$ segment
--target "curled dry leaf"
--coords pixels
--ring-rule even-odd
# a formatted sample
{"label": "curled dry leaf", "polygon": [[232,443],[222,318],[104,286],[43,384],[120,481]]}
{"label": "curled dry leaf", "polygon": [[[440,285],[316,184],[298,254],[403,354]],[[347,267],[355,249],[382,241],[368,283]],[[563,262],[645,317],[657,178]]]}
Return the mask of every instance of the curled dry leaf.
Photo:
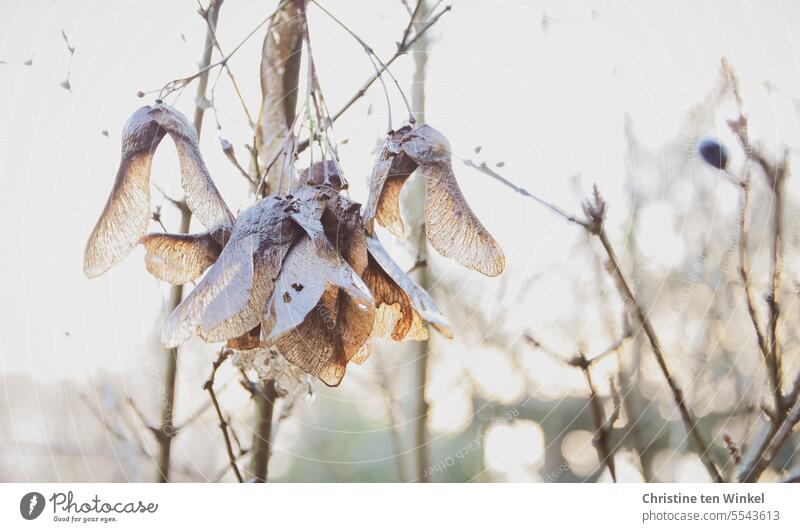
{"label": "curled dry leaf", "polygon": [[[303,33],[303,18],[297,1],[287,1],[271,20],[263,42],[260,69],[260,80],[262,100],[256,127],[256,147],[259,155],[265,165],[270,163],[274,155],[283,149],[284,142],[294,121],[298,87]],[[283,156],[280,156],[270,170],[268,180],[269,192],[276,192],[278,177],[283,166]]]}
{"label": "curled dry leaf", "polygon": [[141,108],[132,115],[124,127],[122,137],[122,154],[114,185],[105,207],[87,243],[84,256],[84,272],[91,278],[102,274],[126,256],[146,232],[151,211],[149,182],[154,152],[165,135],[170,134],[178,152],[181,170],[181,182],[188,207],[218,239],[222,245],[233,226],[234,219],[211,179],[198,148],[196,132],[185,116],[166,104],[158,103],[152,107],[146,106]]}
{"label": "curled dry leaf", "polygon": [[418,168],[426,181],[425,215],[426,234],[432,246],[442,255],[453,259],[465,266],[489,276],[499,275],[504,268],[505,260],[502,250],[469,207],[458,185],[452,167],[450,144],[442,134],[428,125],[423,125],[415,129],[406,127],[390,134],[383,146],[374,168],[370,188],[370,195],[365,211],[365,224],[368,231],[372,232],[374,219],[395,234],[401,235],[403,231],[399,201],[400,190],[412,172]]}
{"label": "curled dry leaf", "polygon": [[369,262],[363,277],[374,298],[377,310],[373,332],[373,336],[386,336],[396,341],[407,340],[424,340],[429,336],[424,324],[428,323],[446,337],[452,338],[453,334],[449,324],[437,307],[430,295],[410,278],[403,269],[398,266],[375,236],[367,236],[366,241],[369,254]]}
{"label": "curled dry leaf", "polygon": [[195,332],[207,341],[223,341],[241,336],[259,325],[265,304],[274,287],[274,281],[280,270],[282,261],[290,246],[299,236],[300,230],[289,218],[286,199],[270,195],[244,211],[237,220],[232,234],[218,259],[193,291],[175,310],[167,321],[163,333],[162,340],[167,346],[174,347],[185,341]]}

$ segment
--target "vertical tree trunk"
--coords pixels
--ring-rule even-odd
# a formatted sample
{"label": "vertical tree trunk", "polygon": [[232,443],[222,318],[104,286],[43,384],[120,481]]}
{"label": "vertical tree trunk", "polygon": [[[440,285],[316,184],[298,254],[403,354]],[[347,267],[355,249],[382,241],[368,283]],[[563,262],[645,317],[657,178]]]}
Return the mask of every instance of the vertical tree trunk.
{"label": "vertical tree trunk", "polygon": [[254,481],[259,482],[266,482],[268,478],[268,467],[271,451],[272,422],[275,402],[277,395],[276,389],[273,381],[269,381],[257,387],[254,397],[255,407],[255,415],[254,430],[251,453],[250,472]]}
{"label": "vertical tree trunk", "polygon": [[[427,430],[429,406],[426,399],[426,393],[428,362],[428,355],[430,348],[430,339],[417,344],[414,368],[415,403],[414,426],[414,445],[416,457],[416,478],[418,482],[428,482],[428,444]],[[425,122],[425,88],[428,39],[427,35],[423,35],[411,47],[414,64],[411,105],[417,124]],[[417,179],[416,187],[412,189],[415,196],[412,201],[416,204],[419,217],[417,226],[417,234],[412,236],[412,241],[419,242],[417,281],[425,290],[429,289],[430,283],[427,264],[427,241],[425,233],[424,216],[425,186],[421,179]],[[418,0],[422,3],[416,13],[415,30],[419,30],[429,14],[429,7],[425,0]]]}
{"label": "vertical tree trunk", "polygon": [[[161,405],[160,430],[157,442],[158,446],[157,455],[156,474],[159,482],[168,482],[170,477],[171,444],[174,437],[174,419],[175,389],[177,377],[177,369],[178,348],[164,350],[165,365],[163,379],[163,393]],[[201,69],[207,67],[210,63],[213,50],[214,33],[217,23],[219,11],[223,0],[212,0],[206,13],[209,27],[206,32],[205,47],[200,65]],[[180,303],[183,297],[183,286],[177,284],[171,288],[167,312],[171,313]],[[180,233],[188,233],[191,225],[192,212],[184,206],[181,210]],[[204,105],[198,104],[195,109],[194,118],[194,125],[199,139],[201,132],[205,109]],[[197,96],[199,101],[205,99],[208,82],[208,71],[198,78]]]}
{"label": "vertical tree trunk", "polygon": [[[262,100],[255,132],[257,149],[264,165],[269,164],[276,150],[280,149],[292,125],[296,112],[303,39],[305,28],[305,0],[293,0],[285,3],[281,10],[270,23],[264,39],[259,73],[262,92]],[[255,402],[250,468],[251,478],[257,482],[266,482],[268,478],[268,467],[271,451],[272,421],[277,394],[274,381],[269,380],[256,386],[253,397]],[[279,193],[278,187],[281,164],[279,160],[269,172],[266,190],[255,192],[264,194]]]}

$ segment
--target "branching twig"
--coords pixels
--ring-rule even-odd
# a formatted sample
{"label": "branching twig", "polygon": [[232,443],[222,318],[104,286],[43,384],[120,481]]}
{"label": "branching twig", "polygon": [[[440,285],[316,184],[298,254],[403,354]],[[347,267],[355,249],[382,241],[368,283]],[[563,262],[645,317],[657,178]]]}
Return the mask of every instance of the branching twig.
{"label": "branching twig", "polygon": [[[601,205],[605,206],[596,192],[595,197],[595,203],[587,209],[593,217],[593,232],[597,237],[606,253],[608,260],[608,268],[632,317],[639,323],[648,339],[654,356],[669,387],[688,434],[696,446],[701,459],[714,482],[723,482],[723,479],[712,459],[710,454],[711,448],[700,431],[697,420],[687,405],[682,390],[675,380],[666,361],[661,344],[649,319],[641,306],[635,298],[620,267],[616,254],[607,236],[603,224],[604,220]],[[597,215],[598,209],[602,214]]]}
{"label": "branching twig", "polygon": [[[263,20],[240,41],[230,52],[215,63],[204,63],[197,72],[189,76],[172,80],[163,86],[159,91],[159,99],[163,99],[172,93],[183,88],[196,79],[207,78],[209,72],[218,66],[225,65],[239,50],[259,29],[272,20],[273,17],[277,14],[284,4],[292,0],[282,0],[279,4],[275,11]],[[213,45],[212,39],[207,39],[209,46]]]}
{"label": "branching twig", "polygon": [[521,194],[537,201],[565,219],[583,227],[599,240],[607,256],[607,268],[631,316],[645,332],[654,355],[672,394],[674,403],[678,409],[687,432],[697,448],[701,459],[714,482],[723,482],[723,478],[719,472],[710,455],[711,448],[700,431],[697,420],[686,403],[682,390],[675,380],[666,361],[662,347],[654,329],[647,315],[636,299],[624,275],[612,245],[604,229],[606,205],[595,185],[593,200],[584,203],[584,211],[588,219],[580,221],[556,206],[521,189],[492,170],[491,173],[484,172]]}
{"label": "branching twig", "polygon": [[[237,82],[229,66],[227,61],[222,65],[229,78],[233,87],[234,91],[247,118],[249,126],[252,128],[254,124],[252,117],[242,95]],[[225,55],[216,35],[216,23],[212,23],[210,18],[212,14],[211,6],[204,10],[198,1],[200,13],[206,22],[208,31],[214,46],[219,51],[220,55],[224,57]],[[217,11],[221,2],[220,0],[217,5]]]}
{"label": "branching twig", "polygon": [[218,357],[212,364],[212,370],[208,380],[203,384],[203,389],[208,391],[213,405],[219,420],[219,426],[224,438],[226,449],[229,459],[230,466],[239,482],[243,482],[243,478],[236,462],[237,458],[234,455],[228,429],[228,424],[223,415],[216,395],[214,389],[215,378],[217,370],[226,359],[228,355],[228,349],[222,348]]}
{"label": "branching twig", "polygon": [[[420,38],[447,12],[453,7],[451,5],[447,5],[437,14],[430,17],[414,34],[411,38],[400,42],[393,56],[382,64],[376,73],[366,80],[356,93],[335,113],[331,117],[331,123],[335,122],[357,101],[364,96],[371,85],[380,78],[384,71],[390,67],[398,58],[408,52],[411,46]],[[309,147],[309,139],[305,139],[298,144],[297,153],[300,153]],[[413,19],[409,21],[410,25],[414,23]],[[406,38],[410,30],[406,29]]]}
{"label": "branching twig", "polygon": [[617,482],[616,471],[613,457],[614,449],[612,445],[613,426],[619,417],[621,408],[621,398],[616,386],[611,381],[611,387],[613,402],[613,409],[609,416],[606,416],[604,407],[596,389],[591,372],[592,365],[599,360],[612,353],[617,352],[633,334],[627,329],[622,337],[595,355],[588,357],[582,352],[570,357],[565,357],[544,346],[541,342],[528,333],[523,335],[526,341],[539,350],[558,361],[572,367],[580,369],[586,381],[589,392],[589,401],[595,432],[593,440],[600,464],[608,468],[613,481]]}
{"label": "branching twig", "polygon": [[467,159],[463,160],[464,164],[489,176],[505,185],[521,195],[532,199],[569,222],[579,225],[586,228],[588,223],[579,219],[575,216],[567,212],[555,205],[531,193],[525,189],[516,185],[488,167],[485,162],[477,164]]}

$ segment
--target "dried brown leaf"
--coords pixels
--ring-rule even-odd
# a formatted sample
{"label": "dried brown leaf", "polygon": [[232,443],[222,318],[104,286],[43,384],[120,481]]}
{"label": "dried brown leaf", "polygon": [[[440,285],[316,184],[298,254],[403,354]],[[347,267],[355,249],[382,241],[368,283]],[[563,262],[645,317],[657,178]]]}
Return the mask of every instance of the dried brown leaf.
{"label": "dried brown leaf", "polygon": [[338,308],[338,298],[341,291],[332,285],[326,289],[321,298],[298,326],[275,340],[274,346],[286,359],[308,373],[317,377],[329,386],[337,386],[344,376],[347,362],[335,325]]}
{"label": "dried brown leaf", "polygon": [[342,176],[339,167],[335,161],[329,159],[314,163],[311,167],[300,172],[299,179],[299,185],[323,186],[327,186],[337,191],[343,189],[346,182]]}
{"label": "dried brown leaf", "polygon": [[93,278],[105,272],[128,254],[146,231],[151,214],[149,180],[153,154],[166,132],[149,118],[149,107],[143,107],[133,114],[123,128],[122,141],[122,156],[113,188],[102,213],[86,245],[84,256],[84,271],[88,277]]}
{"label": "dried brown leaf", "polygon": [[[263,42],[260,69],[260,79],[262,98],[256,129],[256,148],[264,164],[270,163],[274,155],[282,148],[284,141],[294,120],[297,97],[303,30],[303,22],[298,3],[289,0],[271,20]],[[280,156],[270,171],[268,177],[269,191],[275,192],[279,174],[283,164],[283,156]]]}

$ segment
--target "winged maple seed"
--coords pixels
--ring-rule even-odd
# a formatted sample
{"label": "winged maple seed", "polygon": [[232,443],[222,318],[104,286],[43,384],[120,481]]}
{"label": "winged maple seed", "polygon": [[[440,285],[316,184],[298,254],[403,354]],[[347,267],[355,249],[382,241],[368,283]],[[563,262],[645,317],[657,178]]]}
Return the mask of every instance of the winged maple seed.
{"label": "winged maple seed", "polygon": [[123,128],[121,160],[114,185],[105,207],[86,245],[84,257],[84,271],[89,278],[99,276],[126,256],[144,236],[151,214],[149,179],[154,152],[167,133],[172,139],[178,152],[181,174],[181,183],[188,206],[209,231],[198,235],[181,235],[161,234],[145,237],[143,242],[147,249],[147,267],[152,274],[168,282],[183,283],[196,278],[213,262],[215,250],[224,245],[233,226],[234,218],[212,181],[199,150],[196,132],[185,116],[166,104],[158,102],[153,106],[142,107],[133,114]]}
{"label": "winged maple seed", "polygon": [[375,220],[395,235],[402,236],[403,230],[399,200],[401,189],[413,171],[419,169],[424,177],[426,185],[425,214],[425,225],[427,237],[434,249],[444,256],[451,258],[465,266],[489,276],[499,275],[504,270],[505,262],[503,252],[469,207],[456,181],[452,167],[450,144],[442,134],[427,124],[413,129],[409,125],[390,133],[383,146],[374,167],[370,185],[370,193],[364,216],[367,230],[372,233]]}
{"label": "winged maple seed", "polygon": [[[276,351],[292,365],[332,386],[340,384],[348,363],[363,363],[371,353],[371,337],[385,337],[396,341],[428,339],[428,324],[449,338],[453,333],[431,297],[397,265],[373,233],[372,220],[400,232],[399,191],[411,172],[419,167],[426,179],[426,221],[432,245],[442,253],[492,276],[503,268],[503,254],[464,201],[453,176],[447,140],[430,127],[405,128],[391,135],[376,165],[369,202],[362,217],[361,206],[340,193],[348,187],[335,160],[320,161],[292,178],[294,192],[285,196],[270,195],[256,202],[234,219],[211,180],[198,149],[196,134],[184,116],[162,103],[136,111],[124,128],[121,163],[111,195],[86,247],[86,272],[90,277],[102,273],[124,257],[138,241],[146,247],[146,269],[162,280],[181,284],[203,277],[166,321],[161,338],[168,347],[176,347],[196,334],[208,342],[224,342],[252,364],[268,364],[270,375],[284,366],[266,353]],[[169,134],[178,150],[187,205],[209,229],[203,233],[187,235],[160,233],[144,235],[150,213],[149,181],[152,158],[158,143]]]}

